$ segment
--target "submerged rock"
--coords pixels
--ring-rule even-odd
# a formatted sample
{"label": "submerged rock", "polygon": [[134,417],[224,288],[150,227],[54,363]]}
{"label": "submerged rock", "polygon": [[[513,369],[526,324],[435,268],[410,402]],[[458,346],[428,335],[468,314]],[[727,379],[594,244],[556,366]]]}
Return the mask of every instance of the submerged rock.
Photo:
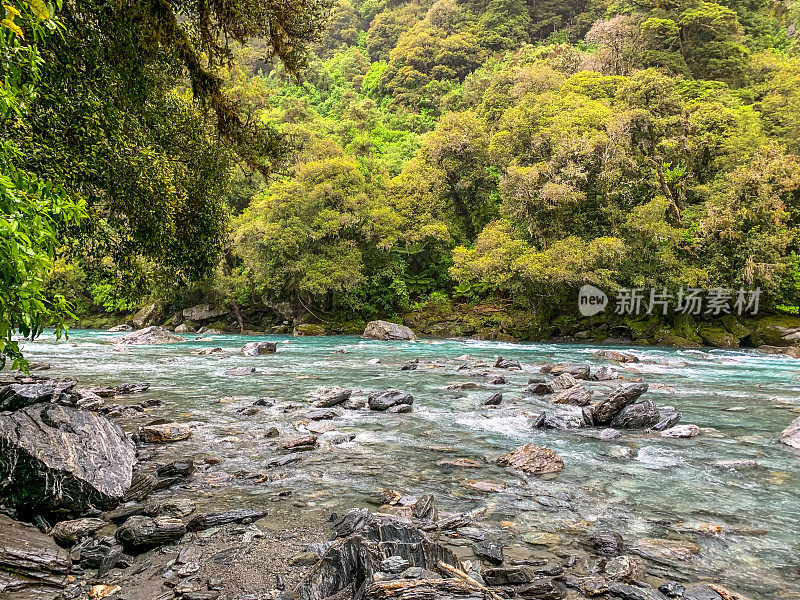
{"label": "submerged rock", "polygon": [[363,333],[365,337],[382,340],[413,340],[417,339],[413,331],[409,328],[402,325],[381,320],[376,320],[368,323]]}
{"label": "submerged rock", "polygon": [[136,462],[134,446],[119,426],[102,415],[53,404],[37,404],[12,413],[0,415],[0,481],[4,482],[0,494],[7,503],[26,513],[54,513],[63,514],[78,513],[92,506],[100,508],[113,508],[131,484],[133,466]]}
{"label": "submerged rock", "polygon": [[244,345],[240,351],[241,354],[245,356],[253,356],[276,353],[277,351],[277,346],[276,342],[262,341],[260,342],[251,342]]}
{"label": "submerged rock", "polygon": [[502,393],[498,392],[493,394],[482,403],[486,406],[497,406],[501,404],[503,399]]}
{"label": "submerged rock", "polygon": [[234,367],[227,369],[224,373],[224,375],[229,376],[240,376],[251,375],[256,373],[256,367]]}
{"label": "submerged rock", "polygon": [[605,425],[611,422],[615,415],[625,407],[635,402],[650,387],[645,383],[634,383],[623,385],[593,408],[592,415],[595,424],[600,425]]}
{"label": "submerged rock", "polygon": [[114,343],[122,345],[137,345],[160,344],[184,342],[186,338],[176,335],[164,327],[155,326],[152,326],[128,333],[117,339]]}
{"label": "submerged rock", "polygon": [[402,405],[410,408],[414,400],[411,394],[394,389],[379,391],[369,394],[368,399],[368,405],[371,410],[378,411],[385,411]]}
{"label": "submerged rock", "polygon": [[564,461],[552,450],[532,444],[526,444],[498,458],[496,462],[502,466],[505,466],[531,474],[541,474],[557,472],[564,468]]}
{"label": "submerged rock", "polygon": [[48,536],[43,534],[33,526],[17,522],[0,513],[0,595],[33,587],[61,588],[65,586],[72,564],[69,553],[61,548]]}

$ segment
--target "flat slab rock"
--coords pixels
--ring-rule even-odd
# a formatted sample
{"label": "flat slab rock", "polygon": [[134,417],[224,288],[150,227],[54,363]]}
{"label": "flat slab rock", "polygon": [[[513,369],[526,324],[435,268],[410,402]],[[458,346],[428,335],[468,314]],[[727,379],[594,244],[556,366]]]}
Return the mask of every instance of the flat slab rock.
{"label": "flat slab rock", "polygon": [[122,345],[140,345],[157,344],[176,343],[186,341],[184,337],[177,335],[165,328],[157,326],[151,326],[139,330],[128,333],[118,338],[114,343]]}
{"label": "flat slab rock", "polygon": [[55,404],[37,404],[9,414],[0,414],[0,481],[11,482],[0,490],[0,496],[7,503],[26,513],[63,514],[78,513],[92,506],[102,509],[113,508],[124,495],[131,483],[133,466],[136,462],[134,445],[118,425],[101,415]]}
{"label": "flat slab rock", "polygon": [[496,462],[502,466],[507,466],[524,472],[530,474],[542,474],[558,472],[564,468],[564,462],[553,450],[532,444],[526,444],[498,458]]}
{"label": "flat slab rock", "polygon": [[409,328],[402,325],[381,320],[376,320],[368,323],[363,333],[364,337],[383,340],[413,340],[417,339],[413,331]]}
{"label": "flat slab rock", "polygon": [[69,553],[60,547],[48,536],[43,534],[33,526],[17,522],[4,515],[0,515],[0,594],[36,587],[61,588],[67,583],[66,579],[72,565]]}

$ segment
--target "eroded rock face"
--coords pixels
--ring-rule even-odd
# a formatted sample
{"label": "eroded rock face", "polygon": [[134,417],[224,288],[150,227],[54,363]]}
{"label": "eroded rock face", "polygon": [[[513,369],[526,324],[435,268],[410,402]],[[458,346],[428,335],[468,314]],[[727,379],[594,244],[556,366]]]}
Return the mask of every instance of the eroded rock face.
{"label": "eroded rock face", "polygon": [[564,461],[552,450],[532,444],[526,444],[498,458],[496,462],[502,466],[506,466],[531,474],[541,474],[557,472],[564,468]]}
{"label": "eroded rock face", "polygon": [[92,506],[103,509],[113,508],[126,492],[131,483],[133,467],[136,461],[133,443],[126,436],[120,427],[102,415],[55,404],[37,404],[9,414],[0,414],[0,481],[4,482],[0,488],[0,497],[23,513],[64,514],[78,513]]}
{"label": "eroded rock face", "polygon": [[383,340],[413,340],[417,337],[410,328],[402,325],[380,320],[368,322],[363,334],[366,337]]}
{"label": "eroded rock face", "polygon": [[0,594],[36,587],[61,588],[67,583],[66,579],[72,565],[68,552],[57,546],[55,542],[32,526],[14,521],[8,517],[0,514]]}
{"label": "eroded rock face", "polygon": [[[365,589],[373,583],[375,573],[381,570],[381,563],[391,557],[398,557],[408,562],[409,566],[434,571],[440,562],[460,568],[460,563],[454,554],[444,547],[431,541],[425,533],[411,523],[390,517],[373,515],[364,509],[353,509],[346,512],[334,525],[336,539],[325,552],[320,560],[301,581],[297,588],[297,595],[305,600],[323,600],[352,584],[353,597],[358,600],[364,597]],[[380,597],[379,593],[371,593],[370,597]]]}
{"label": "eroded rock face", "polygon": [[129,345],[137,345],[160,344],[183,342],[185,338],[175,334],[163,327],[156,326],[152,326],[125,334],[116,340],[114,344]]}

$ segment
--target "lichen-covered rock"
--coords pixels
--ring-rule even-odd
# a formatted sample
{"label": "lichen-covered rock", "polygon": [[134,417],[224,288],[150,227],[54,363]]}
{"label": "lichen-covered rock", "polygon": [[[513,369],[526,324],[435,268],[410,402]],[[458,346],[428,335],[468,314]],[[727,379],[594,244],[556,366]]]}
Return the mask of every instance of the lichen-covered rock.
{"label": "lichen-covered rock", "polygon": [[33,587],[52,588],[61,588],[65,586],[72,563],[68,552],[56,545],[52,538],[41,533],[33,526],[17,522],[0,513],[0,595]]}
{"label": "lichen-covered rock", "polygon": [[564,462],[553,450],[532,444],[526,444],[498,458],[496,462],[502,466],[506,466],[530,474],[541,474],[557,472],[564,468]]}
{"label": "lichen-covered rock", "polygon": [[136,461],[134,447],[119,426],[102,415],[55,404],[37,404],[9,414],[0,414],[0,480],[5,483],[0,490],[0,497],[24,513],[65,514],[78,513],[92,506],[100,508],[113,508],[131,485],[132,470]]}
{"label": "lichen-covered rock", "polygon": [[794,345],[800,343],[800,317],[789,315],[772,315],[758,320],[755,325],[753,336],[757,341],[757,345],[785,346]]}
{"label": "lichen-covered rock", "polygon": [[410,328],[402,325],[381,320],[368,322],[363,334],[366,337],[383,340],[413,340],[417,337]]}
{"label": "lichen-covered rock", "polygon": [[175,334],[163,327],[155,326],[151,326],[146,328],[131,332],[118,338],[114,344],[127,345],[138,345],[159,344],[176,343],[185,341],[184,337]]}
{"label": "lichen-covered rock", "polygon": [[160,321],[164,313],[163,308],[159,303],[154,302],[145,306],[134,315],[131,320],[134,326],[140,329],[154,324]]}

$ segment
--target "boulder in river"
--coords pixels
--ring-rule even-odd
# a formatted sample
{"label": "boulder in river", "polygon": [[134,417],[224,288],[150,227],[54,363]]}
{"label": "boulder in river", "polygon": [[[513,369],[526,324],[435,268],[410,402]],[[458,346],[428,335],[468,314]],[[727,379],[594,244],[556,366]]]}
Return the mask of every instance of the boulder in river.
{"label": "boulder in river", "polygon": [[593,356],[607,359],[614,362],[623,363],[636,363],[640,362],[638,357],[630,353],[605,349],[601,349],[593,352]]}
{"label": "boulder in river", "polygon": [[109,328],[107,331],[111,333],[131,332],[135,329],[129,324],[124,323]]}
{"label": "boulder in river", "polygon": [[416,336],[410,328],[402,325],[381,320],[376,320],[368,323],[363,333],[364,337],[383,340],[415,340]]}
{"label": "boulder in river", "polygon": [[175,334],[164,327],[155,326],[152,326],[128,333],[118,338],[114,344],[127,345],[138,345],[161,344],[184,342],[186,338]]}
{"label": "boulder in river", "polygon": [[493,365],[495,368],[506,369],[521,369],[521,365],[520,362],[514,359],[505,359],[499,356]]}
{"label": "boulder in river", "polygon": [[554,389],[564,390],[569,388],[577,384],[577,379],[568,373],[562,373],[553,379],[551,384]]}
{"label": "boulder in river", "polygon": [[571,387],[562,391],[553,399],[553,403],[558,404],[565,404],[577,406],[585,406],[589,404],[591,400],[591,393],[580,384],[576,384]]}
{"label": "boulder in river", "polygon": [[34,383],[12,384],[0,389],[0,411],[14,411],[36,403],[46,402],[50,402],[53,398],[57,383],[53,380],[46,380],[46,381]]}
{"label": "boulder in river", "polygon": [[664,430],[661,434],[663,437],[678,438],[688,438],[697,436],[699,433],[699,428],[697,425],[689,424],[679,425]]}
{"label": "boulder in river", "polygon": [[414,400],[411,394],[394,389],[379,391],[370,393],[368,397],[368,404],[370,409],[376,411],[385,411],[401,405],[411,406]]}
{"label": "boulder in river", "polygon": [[588,364],[576,363],[559,363],[552,365],[545,365],[540,369],[544,373],[548,373],[554,376],[560,375],[563,373],[568,373],[577,379],[583,379],[585,380],[590,378],[590,367]]}
{"label": "boulder in river", "polygon": [[340,404],[346,401],[351,397],[353,390],[339,387],[319,387],[312,395],[317,399],[313,402],[313,406],[320,408],[329,408]]}
{"label": "boulder in river", "polygon": [[614,380],[619,378],[619,374],[617,370],[609,366],[603,366],[595,370],[591,377],[592,380],[599,381],[605,381]]}
{"label": "boulder in river", "polygon": [[517,448],[511,452],[499,457],[496,462],[502,466],[506,466],[530,474],[541,474],[557,472],[564,468],[564,462],[553,450],[530,443]]}
{"label": "boulder in river", "polygon": [[648,400],[631,404],[625,407],[614,416],[610,423],[611,427],[615,428],[630,429],[644,429],[651,428],[661,420],[661,417],[653,402]]}
{"label": "boulder in river", "polygon": [[244,345],[241,350],[240,353],[245,356],[255,356],[276,353],[277,349],[277,344],[274,342],[262,341],[260,342],[251,342]]}
{"label": "boulder in river", "polygon": [[552,394],[554,391],[551,385],[547,383],[541,382],[529,384],[523,391],[523,396],[540,395],[545,395]]}
{"label": "boulder in river", "polygon": [[797,417],[781,434],[779,440],[781,443],[800,449],[800,417]]}
{"label": "boulder in river", "polygon": [[73,565],[68,552],[60,547],[48,536],[43,534],[33,526],[17,522],[0,513],[0,595],[33,587],[52,588],[63,588],[67,582],[67,577]]}
{"label": "boulder in river", "polygon": [[635,402],[642,394],[648,390],[648,384],[644,383],[633,383],[620,386],[620,387],[592,409],[594,424],[603,425],[610,423],[614,416],[625,407]]}
{"label": "boulder in river", "polygon": [[497,406],[501,404],[503,398],[502,393],[498,392],[493,394],[483,402],[484,405],[489,406]]}
{"label": "boulder in river", "polygon": [[136,462],[134,446],[119,426],[102,415],[54,404],[37,404],[9,414],[0,414],[0,481],[4,482],[0,490],[0,495],[7,504],[17,507],[23,513],[65,514],[78,513],[92,506],[103,509],[114,507],[131,484],[133,466]]}

